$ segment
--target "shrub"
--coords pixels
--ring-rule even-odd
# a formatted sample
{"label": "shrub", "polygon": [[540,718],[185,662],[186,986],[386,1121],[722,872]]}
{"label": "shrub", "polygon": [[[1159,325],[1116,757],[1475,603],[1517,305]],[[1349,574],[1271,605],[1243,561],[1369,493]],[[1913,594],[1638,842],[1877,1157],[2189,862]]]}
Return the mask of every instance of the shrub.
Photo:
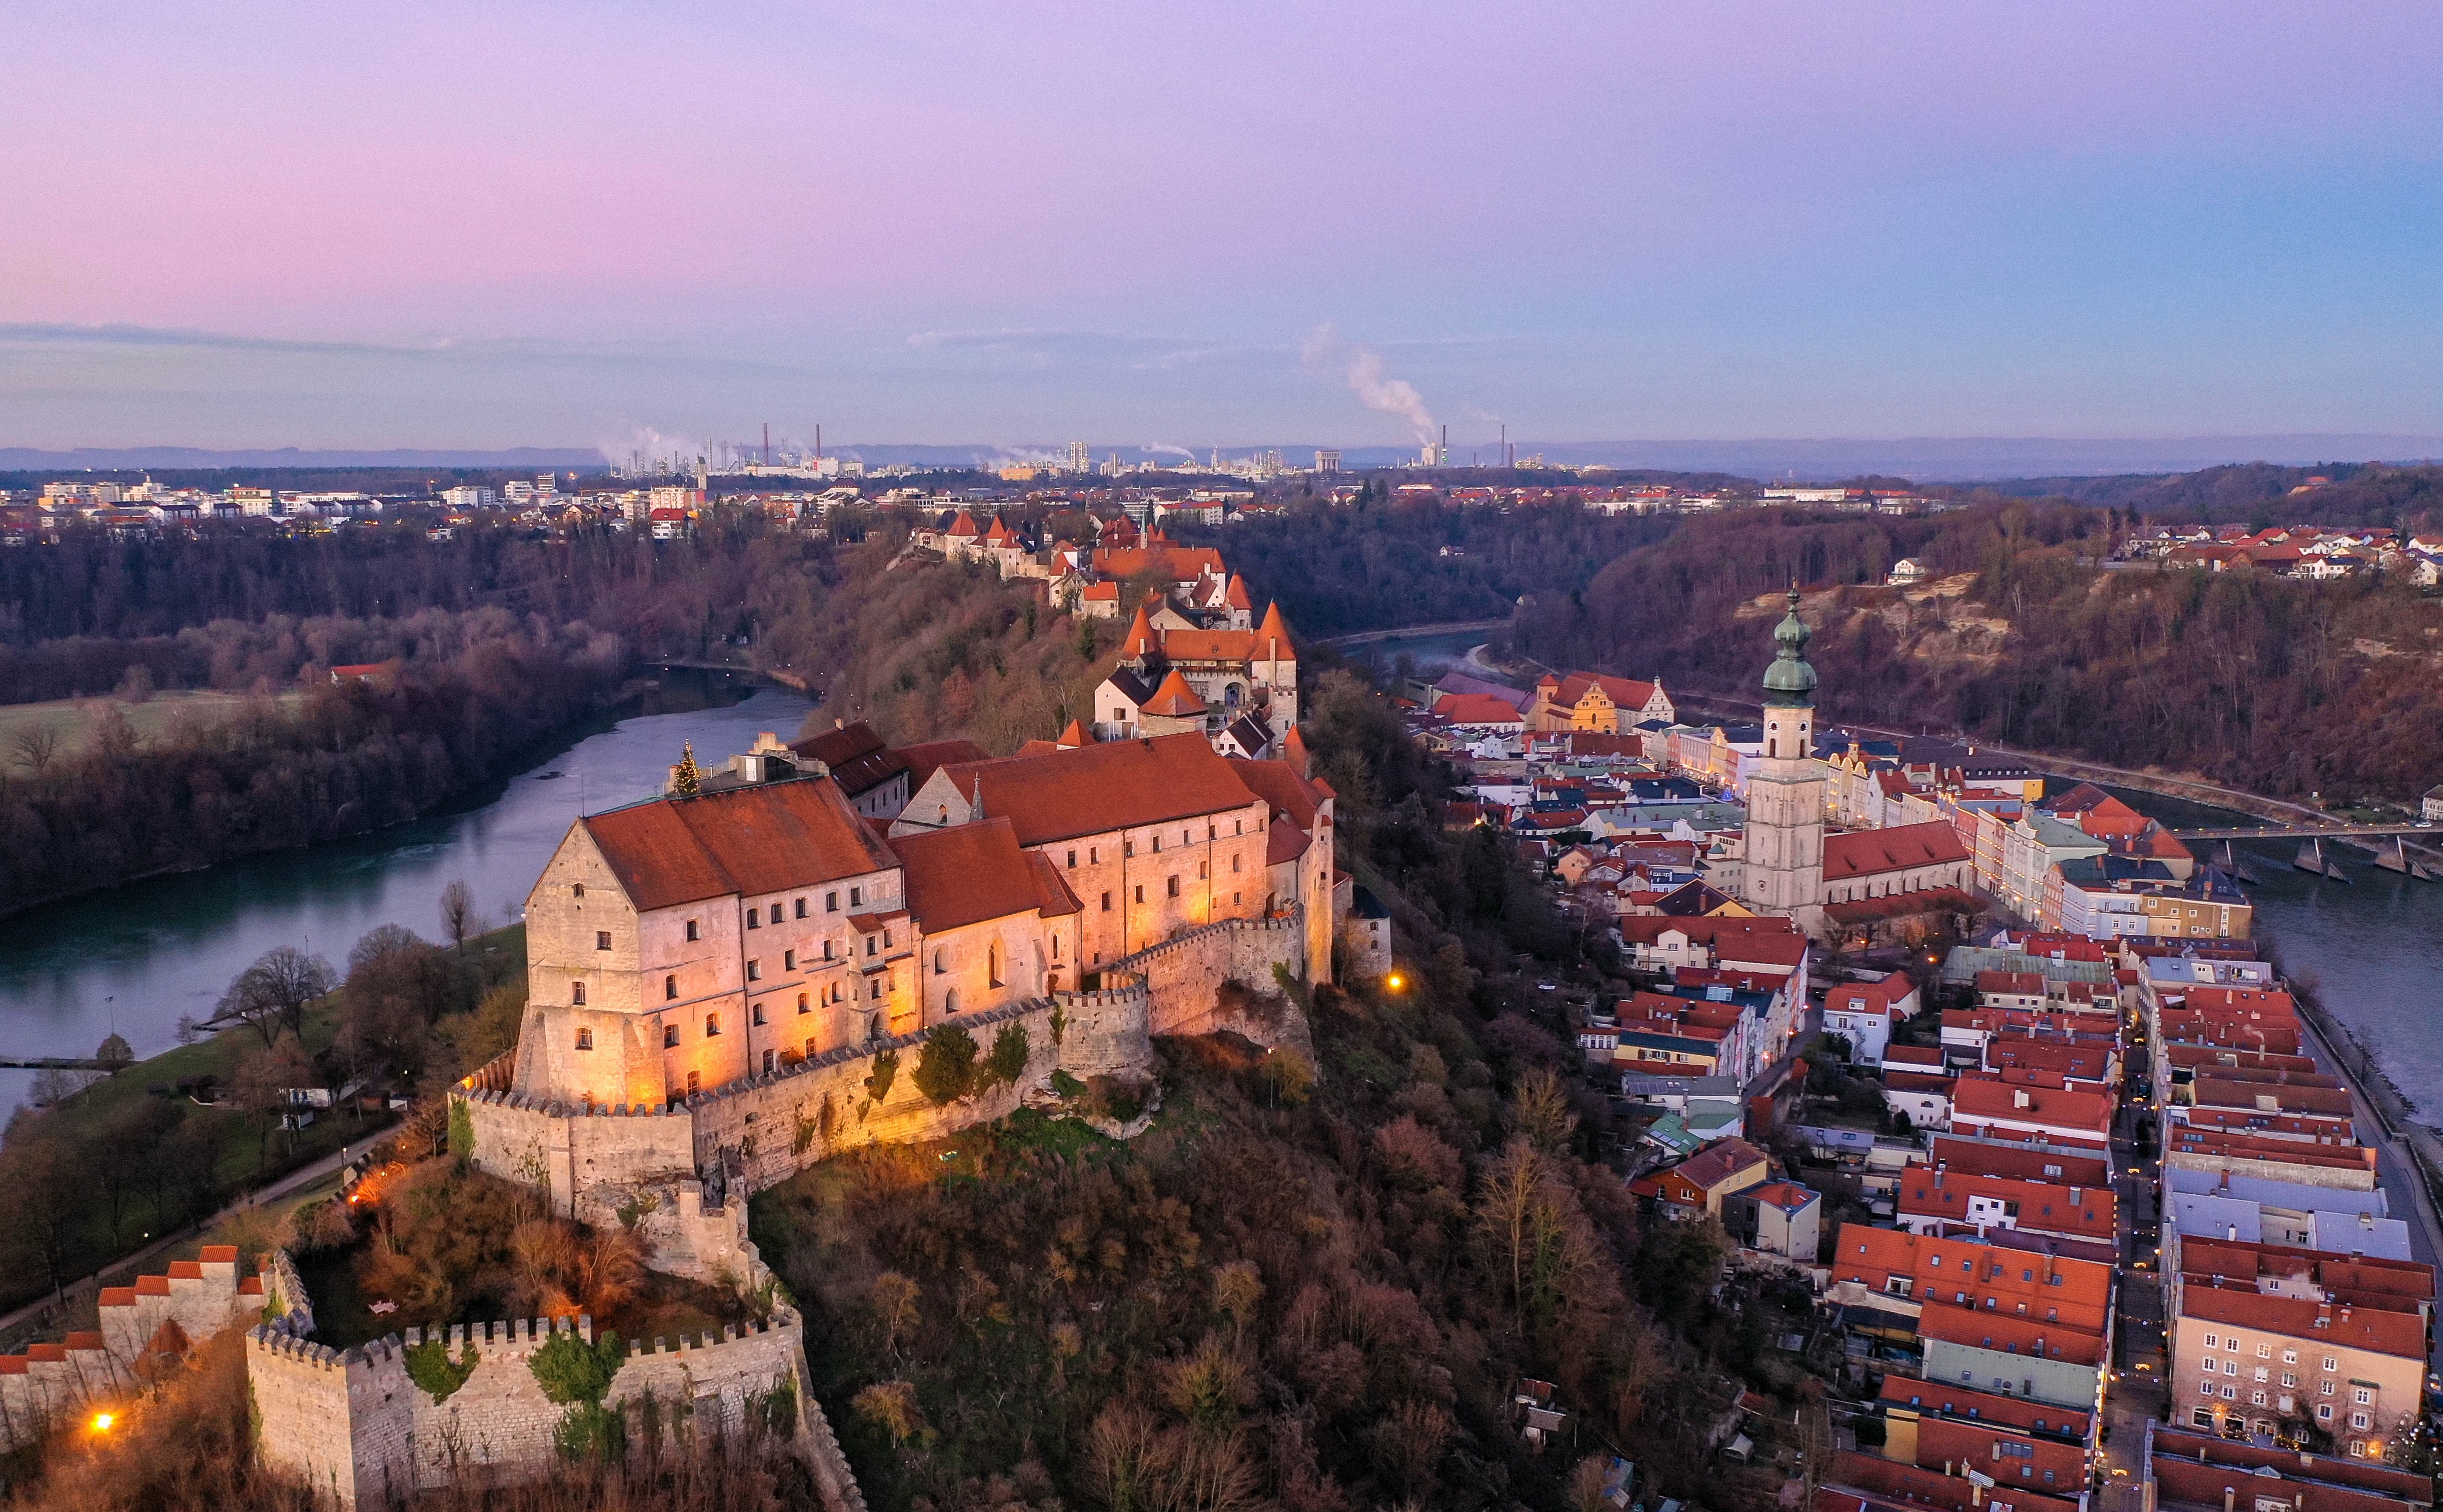
{"label": "shrub", "polygon": [[936,1029],[926,1041],[915,1074],[916,1086],[935,1106],[943,1106],[965,1097],[975,1089],[978,1049],[974,1040],[964,1028],[953,1025]]}
{"label": "shrub", "polygon": [[561,1405],[599,1405],[627,1353],[618,1334],[610,1331],[591,1344],[574,1331],[555,1332],[549,1340],[529,1358],[529,1368],[547,1398]]}
{"label": "shrub", "polygon": [[454,1361],[449,1357],[445,1339],[433,1337],[405,1352],[405,1365],[411,1380],[438,1405],[462,1387],[471,1375],[479,1363],[479,1357],[473,1344],[468,1344],[462,1358]]}
{"label": "shrub", "polygon": [[898,1054],[896,1048],[887,1048],[875,1054],[872,1070],[864,1083],[872,1103],[878,1104],[886,1101],[896,1075],[898,1067]]}
{"label": "shrub", "polygon": [[1022,1024],[1011,1023],[1003,1027],[997,1035],[991,1051],[985,1061],[983,1069],[989,1082],[1014,1085],[1023,1074],[1031,1050],[1027,1030]]}
{"label": "shrub", "polygon": [[452,1097],[450,1102],[448,1144],[450,1155],[460,1159],[470,1158],[474,1151],[475,1139],[469,1105],[464,1097]]}

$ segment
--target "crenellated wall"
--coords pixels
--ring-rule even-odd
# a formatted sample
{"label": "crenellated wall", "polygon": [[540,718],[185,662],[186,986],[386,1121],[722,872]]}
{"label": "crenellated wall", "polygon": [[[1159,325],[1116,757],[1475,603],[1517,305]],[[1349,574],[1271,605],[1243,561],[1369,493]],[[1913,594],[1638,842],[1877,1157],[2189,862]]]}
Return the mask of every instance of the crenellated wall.
{"label": "crenellated wall", "polygon": [[1238,981],[1264,997],[1277,994],[1276,965],[1296,977],[1308,976],[1307,938],[1303,912],[1295,910],[1285,916],[1253,920],[1228,920],[1191,931],[1114,963],[1117,969],[1143,974],[1150,994],[1149,1032],[1155,1035],[1203,1035],[1228,1030],[1265,1046],[1306,1042],[1306,1025],[1294,1007],[1272,1018],[1224,1011],[1216,991],[1223,981]]}
{"label": "crenellated wall", "polygon": [[[257,1326],[248,1336],[248,1371],[262,1455],[344,1507],[386,1505],[413,1490],[453,1484],[504,1484],[548,1472],[557,1458],[556,1432],[570,1410],[546,1396],[529,1363],[557,1330],[594,1342],[591,1319],[454,1325],[435,1334],[454,1361],[474,1353],[476,1367],[449,1397],[436,1403],[407,1374],[406,1352],[428,1342],[421,1329],[341,1352],[296,1339],[275,1325]],[[639,1443],[649,1396],[666,1431],[707,1437],[743,1431],[758,1400],[785,1386],[799,1414],[784,1429],[844,1477],[827,1424],[805,1394],[801,1369],[802,1321],[784,1306],[766,1323],[691,1337],[632,1341],[603,1400],[627,1419],[632,1448]]]}
{"label": "crenellated wall", "polygon": [[[456,1092],[473,1138],[472,1163],[493,1175],[546,1188],[555,1210],[589,1223],[633,1220],[652,1248],[653,1267],[710,1279],[728,1268],[743,1239],[743,1212],[714,1220],[721,1204],[706,1202],[705,1180],[740,1188],[738,1198],[784,1180],[807,1165],[856,1145],[932,1139],[1007,1116],[1061,1070],[1081,1081],[1098,1075],[1143,1076],[1152,1068],[1150,993],[1143,975],[1107,967],[1102,990],[1062,992],[956,1019],[976,1042],[980,1062],[1012,1025],[1025,1030],[1029,1056],[1018,1079],[941,1107],[918,1091],[914,1075],[931,1029],[843,1047],[660,1107],[565,1107],[524,1099],[488,1075],[468,1078]],[[897,1056],[897,1068],[882,1098],[873,1098],[871,1084],[886,1052]]]}

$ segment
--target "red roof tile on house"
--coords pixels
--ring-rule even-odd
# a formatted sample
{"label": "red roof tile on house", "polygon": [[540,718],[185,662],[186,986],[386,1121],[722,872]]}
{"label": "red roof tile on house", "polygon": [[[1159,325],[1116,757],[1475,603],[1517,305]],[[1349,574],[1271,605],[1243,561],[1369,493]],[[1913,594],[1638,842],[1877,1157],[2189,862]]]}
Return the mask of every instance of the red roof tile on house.
{"label": "red roof tile on house", "polygon": [[855,815],[837,787],[829,781],[799,780],[730,789],[693,798],[653,800],[580,820],[636,908],[647,911],[732,894],[766,894],[890,867],[892,856]]}
{"label": "red roof tile on house", "polygon": [[1048,879],[1056,890],[1047,892],[1045,875],[1020,847],[1010,819],[989,814],[983,821],[902,836],[891,844],[904,867],[909,911],[928,934],[1031,911],[1050,916],[1076,912],[1078,903],[1055,871]]}
{"label": "red roof tile on house", "polygon": [[1823,876],[1827,882],[1850,880],[1929,865],[1968,861],[1971,856],[1949,823],[1934,822],[1827,835],[1824,841]]}
{"label": "red roof tile on house", "polygon": [[985,812],[1011,817],[1021,844],[1028,846],[1248,807],[1256,800],[1229,760],[1217,754],[1202,734],[1191,732],[1170,736],[1111,741],[1049,755],[956,763],[941,769],[960,793],[971,795],[981,781]]}

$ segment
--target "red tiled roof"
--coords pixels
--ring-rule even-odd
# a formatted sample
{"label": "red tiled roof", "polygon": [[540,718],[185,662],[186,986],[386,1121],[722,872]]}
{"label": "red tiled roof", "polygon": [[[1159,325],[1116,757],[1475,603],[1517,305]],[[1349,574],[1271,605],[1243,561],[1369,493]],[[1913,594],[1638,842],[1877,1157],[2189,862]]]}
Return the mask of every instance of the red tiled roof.
{"label": "red tiled roof", "polygon": [[1563,706],[1573,707],[1582,701],[1590,688],[1599,687],[1617,707],[1633,711],[1642,709],[1652,698],[1656,689],[1654,683],[1583,671],[1571,671],[1560,679],[1553,701]]}
{"label": "red tiled roof", "polygon": [[2415,1314],[2368,1307],[2333,1306],[2313,1301],[2190,1283],[2180,1288],[2180,1316],[2204,1321],[2230,1323],[2292,1338],[2337,1343],[2379,1354],[2416,1359],[2425,1357],[2423,1320]]}
{"label": "red tiled roof", "polygon": [[909,910],[928,934],[1031,911],[1053,915],[1076,912],[1079,904],[1056,873],[1037,866],[1041,858],[1021,849],[1009,818],[989,815],[984,821],[905,835],[891,843],[904,869]]}
{"label": "red tiled roof", "polygon": [[790,744],[792,753],[822,761],[847,795],[853,799],[882,785],[909,768],[905,756],[890,748],[866,721],[856,721]]}
{"label": "red tiled roof", "polygon": [[960,793],[971,795],[981,780],[986,813],[1010,816],[1024,846],[1246,808],[1256,801],[1230,761],[1217,754],[1202,734],[1190,732],[1171,736],[1111,741],[1048,755],[956,763],[940,769]]}
{"label": "red tiled roof", "polygon": [[919,743],[900,748],[897,753],[908,761],[910,777],[910,796],[944,765],[990,759],[990,754],[971,740],[949,739]]}
{"label": "red tiled roof", "polygon": [[1518,724],[1523,718],[1516,707],[1506,700],[1484,694],[1445,695],[1434,706],[1434,713],[1446,717],[1454,724]]}
{"label": "red tiled roof", "polygon": [[1971,856],[1949,823],[1934,822],[1827,835],[1824,842],[1822,876],[1828,882],[1866,877],[1928,865],[1968,861]]}
{"label": "red tiled roof", "polygon": [[888,868],[892,856],[850,809],[838,787],[829,781],[799,780],[749,786],[686,799],[659,799],[580,820],[637,909],[649,910],[733,894],[763,894]]}
{"label": "red tiled roof", "polygon": [[1206,707],[1191,689],[1180,671],[1175,666],[1166,675],[1151,698],[1144,706],[1144,712],[1165,718],[1189,718],[1203,716]]}

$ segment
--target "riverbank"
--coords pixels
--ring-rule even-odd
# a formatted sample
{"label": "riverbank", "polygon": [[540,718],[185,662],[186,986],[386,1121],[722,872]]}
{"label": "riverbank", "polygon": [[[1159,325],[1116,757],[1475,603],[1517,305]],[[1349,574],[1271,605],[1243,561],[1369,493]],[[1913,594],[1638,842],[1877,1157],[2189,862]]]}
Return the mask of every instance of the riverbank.
{"label": "riverbank", "polygon": [[[389,923],[444,938],[437,901],[450,882],[467,882],[478,911],[497,923],[516,920],[535,879],[578,816],[657,793],[687,744],[710,760],[748,748],[760,730],[794,735],[811,705],[794,691],[713,673],[675,672],[612,710],[560,731],[558,742],[525,752],[524,765],[415,820],[348,839],[258,854],[83,895],[0,919],[0,1055],[89,1057],[107,1033],[118,1032],[142,1056],[171,1049],[180,1018],[206,1020],[234,976],[266,949],[288,944],[338,960],[369,930]],[[28,1095],[31,1073],[0,1070],[0,1112]]]}
{"label": "riverbank", "polygon": [[[297,1110],[312,1120],[298,1129],[278,1129],[279,1109],[247,1105],[244,1079],[262,1047],[255,1029],[240,1026],[138,1061],[34,1116],[31,1125],[11,1133],[11,1159],[21,1139],[52,1141],[99,1175],[76,1175],[68,1191],[41,1185],[18,1194],[48,1230],[61,1267],[81,1277],[60,1287],[38,1268],[20,1265],[0,1275],[0,1305],[17,1309],[0,1320],[0,1353],[9,1350],[10,1334],[69,1326],[98,1290],[276,1193],[295,1193],[346,1152],[380,1139],[399,1121],[395,1109],[344,1104]],[[480,986],[524,983],[524,926],[518,922],[471,938],[451,958]],[[487,1024],[480,1008],[442,1019],[432,1028],[438,1041],[465,1040],[465,1056],[487,1059],[500,1048],[485,1035],[513,1039],[518,1016],[512,1010],[504,1024]],[[321,1056],[338,1041],[346,1011],[342,992],[335,992],[305,1007],[300,1039],[307,1056]]]}

